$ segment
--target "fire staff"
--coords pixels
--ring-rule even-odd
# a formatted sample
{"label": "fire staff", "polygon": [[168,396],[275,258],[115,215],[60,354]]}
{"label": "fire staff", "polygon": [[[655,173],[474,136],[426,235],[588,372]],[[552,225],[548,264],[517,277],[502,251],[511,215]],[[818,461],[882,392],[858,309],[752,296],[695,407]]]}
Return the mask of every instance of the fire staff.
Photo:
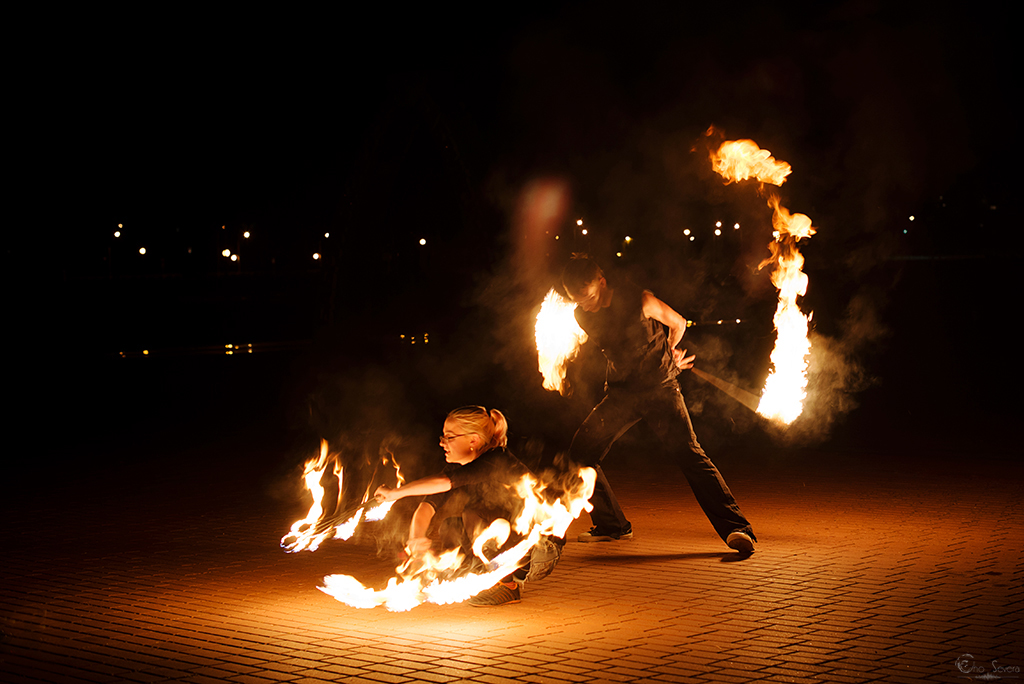
{"label": "fire staff", "polygon": [[577,538],[583,543],[632,539],[633,532],[600,465],[615,441],[637,422],[644,419],[677,460],[697,500],[720,537],[733,549],[747,556],[753,552],[756,537],[720,473],[698,443],[676,377],[683,370],[692,368],[694,357],[676,348],[683,336],[687,320],[653,294],[624,279],[609,282],[597,263],[585,256],[575,256],[566,266],[561,277],[568,296],[579,305],[575,312],[577,323],[602,350],[607,359],[606,394],[575,433],[569,452],[574,460],[594,468],[597,473],[591,516],[594,527]]}
{"label": "fire staff", "polygon": [[[406,549],[411,556],[431,550],[433,542],[427,534],[436,518],[435,529],[448,519],[462,517],[461,543],[467,555],[472,555],[472,543],[484,528],[499,517],[512,521],[522,508],[523,500],[515,494],[513,487],[530,470],[506,449],[508,422],[500,411],[479,406],[467,406],[452,411],[445,420],[440,443],[444,449],[447,463],[441,473],[408,483],[396,489],[381,485],[374,495],[379,499],[391,501],[410,496],[425,496],[413,515]],[[471,598],[468,603],[475,606],[494,606],[518,603],[521,599],[521,584],[526,580],[540,579],[552,570],[560,555],[560,546],[545,538],[524,560],[524,566],[504,578],[497,584]],[[510,539],[506,546],[511,546],[516,540]]]}

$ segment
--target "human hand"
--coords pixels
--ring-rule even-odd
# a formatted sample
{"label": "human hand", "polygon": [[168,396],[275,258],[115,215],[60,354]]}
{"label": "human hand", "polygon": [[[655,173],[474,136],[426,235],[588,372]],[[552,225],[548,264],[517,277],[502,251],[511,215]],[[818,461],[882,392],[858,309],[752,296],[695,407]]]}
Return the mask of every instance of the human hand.
{"label": "human hand", "polygon": [[375,492],[374,496],[377,499],[384,502],[390,501],[394,501],[400,498],[397,494],[397,489],[393,489],[385,485],[381,485]]}
{"label": "human hand", "polygon": [[695,355],[686,356],[686,350],[673,349],[672,351],[673,361],[680,370],[686,370],[692,368]]}
{"label": "human hand", "polygon": [[425,553],[431,549],[432,543],[431,539],[427,537],[409,538],[405,550],[411,557]]}

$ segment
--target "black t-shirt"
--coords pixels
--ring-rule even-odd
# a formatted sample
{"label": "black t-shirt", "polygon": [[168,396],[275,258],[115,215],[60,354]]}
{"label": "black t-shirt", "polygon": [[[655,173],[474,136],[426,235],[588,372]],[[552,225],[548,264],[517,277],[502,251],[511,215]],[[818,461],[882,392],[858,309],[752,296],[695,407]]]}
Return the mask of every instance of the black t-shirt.
{"label": "black t-shirt", "polygon": [[[523,501],[515,490],[515,486],[525,474],[529,474],[530,470],[505,448],[496,448],[488,451],[466,465],[448,463],[441,472],[451,480],[452,487],[451,491],[427,496],[424,500],[439,511],[444,508],[447,515],[459,515],[463,509],[473,510],[485,518],[504,517],[510,521],[521,512]],[[451,504],[456,499],[458,504],[453,511]]]}
{"label": "black t-shirt", "polygon": [[656,386],[672,381],[680,371],[673,361],[666,328],[662,323],[643,314],[642,301],[644,290],[626,279],[608,285],[613,291],[610,305],[595,312],[587,312],[577,306],[575,317],[580,326],[601,349],[608,361],[606,380],[609,386],[628,386],[635,387]]}

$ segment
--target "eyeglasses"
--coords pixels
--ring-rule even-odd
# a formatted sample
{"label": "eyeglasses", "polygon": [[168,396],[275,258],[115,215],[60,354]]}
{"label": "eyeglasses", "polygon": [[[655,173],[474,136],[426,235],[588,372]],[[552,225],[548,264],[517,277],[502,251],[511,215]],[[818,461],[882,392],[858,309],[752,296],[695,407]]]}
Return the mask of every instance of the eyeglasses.
{"label": "eyeglasses", "polygon": [[465,436],[470,433],[461,433],[463,434],[448,435],[444,435],[440,436],[440,444],[447,446],[453,440],[461,436]]}

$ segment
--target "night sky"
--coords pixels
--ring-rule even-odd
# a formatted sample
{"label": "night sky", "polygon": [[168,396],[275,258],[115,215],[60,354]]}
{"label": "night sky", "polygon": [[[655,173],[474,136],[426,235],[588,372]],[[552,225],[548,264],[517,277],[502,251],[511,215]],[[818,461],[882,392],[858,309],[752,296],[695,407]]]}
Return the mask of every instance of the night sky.
{"label": "night sky", "polygon": [[[229,432],[293,431],[288,446],[359,431],[433,432],[449,408],[466,403],[497,405],[514,417],[513,431],[563,449],[595,394],[601,363],[584,353],[569,400],[541,391],[529,337],[536,308],[571,251],[588,251],[610,269],[639,281],[692,320],[744,319],[729,329],[694,328],[685,342],[707,371],[756,391],[766,373],[775,295],[766,273],[755,270],[771,238],[770,212],[751,184],[723,186],[706,161],[710,125],[728,139],[750,138],[794,167],[780,193],[784,206],[809,215],[819,231],[804,248],[811,287],[803,303],[826,352],[816,378],[822,395],[811,426],[781,436],[696,379],[683,380],[701,439],[723,450],[753,443],[773,446],[923,444],[956,450],[966,444],[1008,451],[1009,392],[1021,377],[1008,361],[1020,213],[1008,170],[1017,116],[1008,105],[1013,77],[1005,19],[977,4],[957,9],[922,3],[844,2],[752,5],[579,3],[511,4],[481,11],[438,7],[407,14],[396,7],[303,15],[89,17],[90,30],[60,29],[37,77],[26,77],[25,140],[35,151],[31,226],[6,249],[9,297],[18,322],[41,338],[34,351],[9,341],[9,355],[38,369],[15,416],[95,461],[143,442],[179,445]],[[538,181],[560,182],[569,194],[567,210],[542,236],[523,228],[520,199]],[[226,358],[226,344],[256,345],[251,359]],[[742,229],[713,238],[715,220]]]}

